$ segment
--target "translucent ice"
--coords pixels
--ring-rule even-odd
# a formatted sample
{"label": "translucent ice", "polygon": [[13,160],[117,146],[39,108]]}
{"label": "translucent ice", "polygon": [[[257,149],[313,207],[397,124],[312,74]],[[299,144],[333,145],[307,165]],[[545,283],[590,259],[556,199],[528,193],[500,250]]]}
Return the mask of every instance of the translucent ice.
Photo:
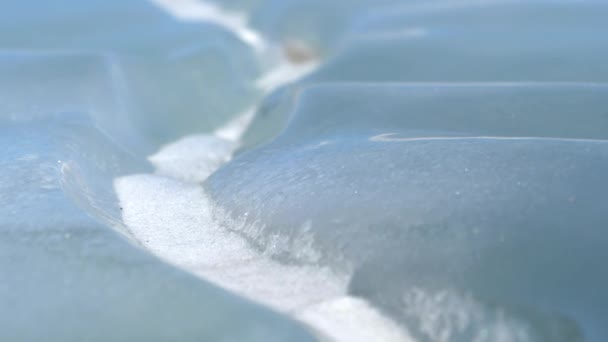
{"label": "translucent ice", "polygon": [[425,5],[411,6],[404,5],[401,10],[385,10],[353,25],[354,29],[342,48],[311,80],[318,81],[495,81],[606,81],[607,75],[602,62],[608,55],[605,18],[608,8],[603,1],[576,2],[562,1],[535,1],[531,2],[511,1],[466,1],[440,5],[431,2]]}
{"label": "translucent ice", "polygon": [[147,148],[130,122],[128,101],[115,60],[107,56],[87,53],[1,53],[0,55],[0,177],[0,320],[2,324],[0,341],[39,341],[178,340],[191,341],[210,340],[226,341],[311,340],[306,331],[291,321],[165,264],[134,246],[118,233],[133,238],[121,217],[122,209],[113,191],[113,178],[126,173],[143,172],[150,169],[143,159],[133,157]]}
{"label": "translucent ice", "polygon": [[117,62],[114,68],[122,69],[126,87],[119,95],[131,99],[133,109],[130,113],[137,127],[142,130],[151,142],[158,144],[167,142],[189,133],[212,130],[249,107],[258,94],[252,82],[259,72],[254,52],[236,36],[215,24],[178,21],[150,2],[141,0],[119,1],[90,1],[64,0],[53,2],[11,0],[3,4],[3,10],[0,14],[0,50],[84,51],[92,54],[111,55]]}
{"label": "translucent ice", "polygon": [[475,342],[607,341],[608,276],[603,267],[607,256],[608,124],[606,5],[603,1],[437,0],[430,1],[368,0],[128,0],[56,1],[7,0],[0,10],[0,278],[0,340],[70,340],[297,341]]}
{"label": "translucent ice", "polygon": [[498,341],[572,341],[584,337],[589,341],[602,341],[607,334],[604,289],[608,283],[608,277],[601,271],[608,240],[604,175],[608,172],[608,145],[605,140],[604,86],[587,85],[533,85],[369,86],[329,85],[304,90],[297,98],[287,128],[269,143],[240,155],[205,181],[205,187],[215,201],[245,227],[258,227],[241,230],[262,250],[275,247],[276,235],[287,246],[297,245],[304,232],[318,255],[313,259],[288,247],[272,255],[282,262],[309,265],[328,265],[338,270],[352,270],[349,294],[364,297],[403,324],[421,341]]}
{"label": "translucent ice", "polygon": [[[372,139],[378,141],[431,136],[482,136],[555,137],[585,139],[608,139],[608,117],[606,113],[608,87],[602,84],[584,83],[443,83],[406,83],[402,84],[370,83],[344,83],[340,84],[323,84],[285,89],[267,98],[244,138],[245,149],[256,146],[281,134],[281,142],[303,142],[310,139],[327,139],[338,133],[343,136],[362,133],[376,136]],[[290,127],[288,132],[283,132],[286,126]]]}

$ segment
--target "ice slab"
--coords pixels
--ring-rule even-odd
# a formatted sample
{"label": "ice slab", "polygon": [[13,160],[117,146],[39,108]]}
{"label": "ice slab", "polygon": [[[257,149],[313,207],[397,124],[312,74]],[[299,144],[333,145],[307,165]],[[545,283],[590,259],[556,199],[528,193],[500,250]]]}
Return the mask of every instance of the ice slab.
{"label": "ice slab", "polygon": [[253,50],[236,36],[218,25],[207,23],[181,21],[171,16],[149,1],[88,1],[62,0],[57,2],[41,4],[37,1],[11,1],[2,5],[4,9],[0,15],[0,49],[17,51],[32,50],[45,52],[54,51],[74,51],[109,55],[117,59],[123,71],[127,87],[120,96],[129,95],[139,109],[133,113],[135,123],[156,146],[176,139],[184,135],[204,131],[211,131],[248,108],[259,94],[254,83],[259,71],[257,58]]}
{"label": "ice slab", "polygon": [[376,135],[376,140],[392,140],[397,133],[400,140],[406,137],[459,136],[545,137],[583,139],[608,139],[608,117],[605,110],[608,88],[600,83],[387,83],[339,83],[296,86],[283,89],[266,98],[244,138],[244,150],[250,149],[281,135],[281,142],[288,143],[325,138],[329,139],[338,132],[342,136],[361,133]]}
{"label": "ice slab", "polygon": [[[286,247],[275,256],[285,262],[329,264],[338,269],[353,269],[356,274],[362,271],[361,284],[355,277],[351,285],[356,294],[397,311],[410,308],[398,300],[402,294],[419,287],[424,291],[455,289],[499,306],[497,311],[508,311],[509,306],[523,307],[543,317],[542,313],[566,317],[592,341],[601,341],[606,335],[602,301],[607,299],[601,294],[608,280],[601,271],[607,237],[604,230],[608,219],[604,213],[605,174],[608,163],[606,143],[601,141],[572,141],[560,139],[503,138],[395,139],[377,141],[371,136],[334,137],[327,140],[313,140],[299,144],[271,145],[241,156],[214,174],[205,184],[213,199],[245,224],[258,228],[254,241],[263,250],[272,245],[278,235]],[[303,232],[306,226],[311,244],[321,255],[313,259],[297,255],[297,249],[291,249]],[[516,313],[514,319],[532,329],[526,340],[534,340],[536,333],[548,339],[552,332]],[[491,325],[473,323],[452,333],[452,341],[466,338],[470,328],[478,335]],[[572,336],[559,329],[558,336]],[[409,324],[415,331],[423,328]]]}
{"label": "ice slab", "polygon": [[386,11],[353,24],[354,30],[338,52],[309,81],[456,81],[606,81],[607,75],[602,62],[608,54],[606,46],[606,23],[603,19],[608,11],[604,2],[594,1],[583,3],[541,1],[525,3],[518,1],[478,2],[473,1],[467,6],[427,4],[392,12]]}
{"label": "ice slab", "polygon": [[130,244],[108,226],[120,223],[120,210],[111,190],[111,176],[119,165],[119,148],[112,153],[111,143],[104,141],[104,136],[87,125],[62,118],[55,121],[41,120],[34,123],[2,123],[0,142],[2,148],[0,186],[0,265],[2,273],[0,318],[5,325],[0,334],[2,340],[36,341],[42,339],[51,341],[84,340],[96,341],[177,339],[191,341],[208,340],[310,340],[302,329],[275,314],[237,298],[207,283],[167,266]]}
{"label": "ice slab", "polygon": [[[542,341],[602,340],[607,336],[603,292],[608,280],[602,268],[608,236],[604,228],[608,222],[605,211],[608,163],[608,147],[602,127],[606,118],[602,108],[604,87],[599,85],[401,85],[367,86],[327,85],[305,89],[296,100],[287,128],[274,140],[242,154],[213,174],[203,185],[213,200],[239,223],[236,230],[250,239],[260,250],[273,250],[272,256],[281,262],[308,265],[328,265],[338,271],[353,272],[348,294],[365,298],[410,330],[421,341],[515,340]],[[297,252],[303,235],[316,253],[314,258]]]}

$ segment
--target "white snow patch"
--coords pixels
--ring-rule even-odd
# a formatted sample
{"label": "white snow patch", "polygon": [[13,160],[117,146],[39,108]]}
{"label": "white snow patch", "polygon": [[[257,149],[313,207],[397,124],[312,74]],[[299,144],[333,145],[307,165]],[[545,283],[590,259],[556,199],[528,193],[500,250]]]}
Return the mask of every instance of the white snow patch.
{"label": "white snow patch", "polygon": [[229,12],[213,4],[195,0],[150,0],[154,3],[176,17],[183,20],[190,21],[199,21],[213,23],[219,26],[223,27],[232,32],[244,42],[248,44],[256,51],[262,51],[265,47],[265,43],[261,36],[247,25],[247,18],[245,14]]}
{"label": "white snow patch", "polygon": [[297,318],[320,330],[326,337],[332,341],[351,341],[358,342],[371,341],[394,342],[404,342],[415,341],[412,337],[404,331],[394,322],[383,315],[364,300],[349,296],[344,296],[332,300],[328,300],[317,305],[309,307],[297,314]]}
{"label": "white snow patch", "polygon": [[236,232],[228,231],[215,221],[215,216],[213,205],[200,186],[196,184],[182,182],[162,176],[144,174],[122,177],[115,180],[115,186],[123,211],[123,219],[130,231],[143,246],[154,254],[167,261],[219,285],[234,291],[251,299],[283,311],[297,311],[302,308],[345,293],[346,281],[327,269],[309,266],[292,266],[279,263],[266,256],[262,252],[251,247],[244,237]]}

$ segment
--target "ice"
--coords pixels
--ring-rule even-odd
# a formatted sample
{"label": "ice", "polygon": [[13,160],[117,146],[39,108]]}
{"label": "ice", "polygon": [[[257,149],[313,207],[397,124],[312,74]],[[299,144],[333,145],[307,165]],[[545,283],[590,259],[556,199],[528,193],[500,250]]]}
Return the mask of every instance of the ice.
{"label": "ice", "polygon": [[[114,187],[119,197],[123,220],[129,229],[129,235],[150,252],[172,264],[189,271],[224,288],[280,311],[285,312],[311,326],[318,336],[338,341],[366,341],[373,337],[381,337],[386,341],[410,341],[410,337],[405,331],[364,301],[347,295],[348,276],[317,264],[287,264],[277,261],[274,257],[293,251],[310,262],[318,261],[319,255],[311,243],[305,222],[302,226],[295,241],[287,241],[278,235],[269,238],[272,242],[262,248],[254,241],[264,233],[255,226],[243,226],[227,217],[221,208],[217,208],[198,183],[209,175],[209,168],[217,167],[218,157],[229,158],[233,151],[229,149],[218,148],[215,144],[222,139],[216,136],[200,136],[187,138],[168,146],[150,158],[155,165],[157,175],[143,174],[120,177],[115,180]],[[194,168],[198,173],[194,175],[190,173]]]}
{"label": "ice", "polygon": [[202,182],[218,168],[230,160],[231,156],[237,145],[234,141],[226,140],[210,135],[196,135],[182,138],[178,141],[166,146],[155,154],[148,158],[152,164],[156,167],[157,173],[166,176],[188,182]]}
{"label": "ice", "polygon": [[203,0],[57,0],[50,2],[7,0],[0,11],[0,301],[1,340],[38,341],[176,340],[183,341],[416,341],[475,342],[605,341],[608,334],[608,277],[604,271],[607,217],[608,127],[606,73],[606,6],[602,1],[438,0],[429,1]]}
{"label": "ice", "polygon": [[[244,225],[231,219],[211,201],[200,185],[220,165],[230,160],[251,118],[251,113],[245,113],[242,117],[217,130],[214,134],[190,136],[164,147],[149,158],[155,167],[155,174],[138,174],[115,178],[114,185],[122,210],[122,219],[128,228],[128,234],[147,250],[166,261],[247,298],[288,314],[310,326],[319,338],[335,341],[366,341],[375,336],[387,341],[411,341],[408,333],[365,301],[347,295],[348,274],[316,264],[320,255],[312,245],[306,222],[301,226],[296,239],[290,240],[278,235],[269,237],[270,243],[262,247],[255,241],[264,234],[256,225]],[[293,251],[312,264],[292,264],[279,262],[276,257]]]}
{"label": "ice", "polygon": [[584,83],[411,83],[394,84],[372,83],[343,83],[339,84],[322,84],[295,87],[278,92],[267,98],[244,138],[244,149],[255,147],[280,135],[282,143],[329,140],[337,131],[342,135],[363,133],[375,136],[374,140],[402,140],[407,137],[452,136],[555,137],[578,139],[608,139],[608,118],[605,111],[608,88],[604,84]]}
{"label": "ice", "polygon": [[116,59],[110,56],[76,52],[21,52],[0,53],[0,174],[0,320],[2,324],[0,341],[98,341],[119,340],[142,341],[167,340],[194,341],[207,340],[230,341],[311,341],[310,334],[298,324],[166,264],[135,246],[136,241],[122,219],[122,208],[113,190],[114,178],[125,174],[151,171],[143,157],[134,157],[150,148],[131,123],[131,102],[124,92],[124,85]]}
{"label": "ice", "polygon": [[25,123],[2,123],[0,141],[3,151],[0,161],[0,268],[2,272],[0,319],[5,326],[0,333],[1,340],[35,341],[42,339],[52,341],[81,340],[97,341],[174,339],[192,341],[203,339],[220,340],[308,340],[304,332],[278,316],[234,297],[208,284],[167,266],[129,244],[107,226],[120,221],[119,208],[111,192],[112,173],[120,156],[120,150],[114,147],[88,124],[63,118]]}
{"label": "ice", "polygon": [[210,23],[214,23],[230,31],[258,52],[262,52],[267,47],[264,40],[258,33],[247,26],[247,17],[241,13],[227,11],[222,8],[211,3],[202,2],[194,0],[155,0],[153,1],[177,17],[193,21],[202,21]]}
{"label": "ice", "polygon": [[325,55],[334,49],[340,40],[342,35],[347,29],[355,17],[364,15],[368,11],[376,7],[399,2],[394,0],[371,1],[367,0],[341,1],[305,0],[270,0],[262,2],[251,10],[251,25],[265,34],[269,38],[282,44],[286,44],[292,41],[300,41],[308,45],[320,55]]}
{"label": "ice", "polygon": [[145,149],[145,139],[135,128],[131,117],[132,103],[128,96],[121,94],[126,86],[120,65],[116,59],[109,56],[90,53],[64,52],[40,52],[0,52],[0,72],[3,76],[0,80],[0,119],[17,123],[35,122],[39,120],[51,120],[62,116],[87,120],[110,139],[125,148],[135,151]]}
{"label": "ice", "polygon": [[[401,294],[390,291],[405,291],[413,286],[468,291],[493,303],[529,307],[531,311],[560,313],[574,321],[593,342],[604,336],[603,305],[598,303],[606,300],[601,293],[608,279],[600,272],[607,238],[602,229],[607,221],[603,208],[607,150],[606,143],[598,141],[571,141],[558,139],[468,138],[392,141],[371,141],[366,136],[334,137],[327,144],[319,144],[316,140],[300,144],[270,146],[241,156],[214,174],[205,184],[213,199],[247,224],[261,227],[262,234],[251,236],[262,248],[272,244],[277,234],[290,243],[295,243],[302,232],[298,227],[308,223],[313,246],[319,251],[318,263],[331,265],[337,269],[354,268],[355,277],[351,284],[355,295],[378,299],[379,304],[394,306]],[[310,259],[293,253],[298,249],[288,249],[275,257],[286,262],[311,263]],[[361,282],[372,282],[376,287],[362,285],[355,274],[369,268],[361,277]],[[470,328],[480,333],[487,326],[473,324]],[[516,317],[537,329],[541,329],[521,317]]]}
{"label": "ice", "polygon": [[436,27],[454,27],[459,26],[479,30],[486,29],[511,31],[526,28],[537,30],[543,30],[549,27],[554,28],[561,24],[566,28],[570,25],[577,26],[603,25],[602,16],[606,6],[603,2],[594,0],[588,1],[582,1],[576,4],[566,0],[541,0],[531,1],[509,0],[465,0],[461,1],[407,2],[390,7],[379,7],[355,21],[349,34],[354,37],[358,35],[388,33],[405,29]]}
{"label": "ice", "polygon": [[[159,261],[140,246],[174,263],[183,254],[213,280],[231,290],[249,288],[245,294],[266,294],[264,304],[287,302],[281,309],[292,310],[344,292],[346,281],[334,282],[335,275],[306,269],[287,273],[282,265],[246,256],[250,246],[241,238],[225,237],[226,246],[215,240],[223,230],[214,235],[198,235],[221,249],[203,250],[200,243],[188,245],[196,230],[191,226],[183,226],[190,235],[176,236],[166,224],[207,223],[189,219],[205,205],[200,186],[157,176],[137,187],[137,173],[152,172],[144,156],[162,141],[191,132],[210,134],[193,135],[165,147],[149,158],[159,174],[193,182],[201,181],[229,158],[252,117],[251,100],[257,96],[257,63],[249,46],[221,27],[197,22],[186,24],[173,19],[146,2],[83,4],[67,1],[59,7],[48,7],[45,16],[33,18],[25,3],[11,3],[11,15],[20,19],[1,22],[15,31],[0,36],[0,71],[0,121],[2,156],[0,231],[2,235],[2,276],[8,278],[0,287],[3,303],[0,318],[9,328],[2,331],[0,340],[144,340],[311,341],[311,329]],[[265,270],[286,281],[285,273],[292,276],[290,292],[283,293],[278,282],[251,287],[247,280],[264,280]],[[327,291],[310,292],[310,297],[300,295],[309,277],[314,284],[327,283]],[[114,183],[123,176],[128,193],[114,192]],[[97,20],[94,32],[79,28],[86,19]],[[270,89],[290,75],[275,77],[261,88]],[[176,219],[171,220],[171,194],[177,201]],[[14,39],[27,36],[34,27],[41,32],[32,39]],[[239,252],[246,258],[231,260],[230,251]],[[158,202],[140,201],[148,194]],[[224,270],[222,266],[233,265],[234,273]],[[151,207],[155,211],[132,217]],[[33,330],[31,321],[40,322]],[[142,17],[135,24],[131,17]],[[202,154],[191,154],[198,147]],[[158,191],[168,187],[169,193]]]}
{"label": "ice", "polygon": [[[212,200],[233,215],[231,219],[241,223],[236,230],[249,237],[262,250],[275,248],[277,239],[285,246],[272,256],[283,263],[326,265],[337,271],[352,271],[348,294],[364,298],[405,326],[421,341],[496,341],[571,341],[583,335],[590,341],[602,341],[606,331],[603,289],[608,279],[601,270],[608,238],[603,229],[608,220],[604,211],[608,147],[605,140],[604,86],[587,84],[579,85],[431,85],[323,85],[305,89],[293,100],[294,108],[285,131],[269,142],[242,154],[213,174],[204,184]],[[294,247],[304,233],[317,254],[312,259]]]}
{"label": "ice", "polygon": [[334,298],[345,292],[346,281],[330,272],[324,272],[316,268],[292,267],[274,262],[257,250],[239,233],[219,224],[215,220],[214,207],[199,185],[178,182],[169,178],[150,175],[133,175],[117,179],[115,184],[124,212],[123,216],[132,233],[147,249],[168,261],[202,276],[218,284],[241,293],[252,299],[266,304],[283,311],[297,311],[328,298]]}
{"label": "ice", "polygon": [[428,81],[432,82],[485,81],[605,81],[607,76],[601,62],[607,56],[606,37],[602,32],[606,29],[605,16],[608,10],[604,2],[592,1],[585,3],[538,1],[527,3],[516,1],[470,2],[468,6],[440,6],[434,5],[405,7],[400,11],[388,11],[354,25],[355,29],[340,49],[310,81]]}
{"label": "ice", "polygon": [[259,69],[255,54],[246,43],[224,28],[213,23],[185,22],[172,17],[150,2],[136,0],[126,1],[92,1],[62,0],[58,2],[41,4],[37,1],[21,1],[11,0],[3,5],[4,10],[0,14],[0,49],[18,51],[31,50],[42,51],[73,51],[110,56],[118,61],[125,80],[125,88],[119,95],[131,97],[133,109],[130,113],[135,124],[156,147],[188,134],[212,130],[220,126],[228,119],[249,108],[259,94],[254,82],[258,75]]}
{"label": "ice", "polygon": [[[147,150],[143,139],[133,127],[128,114],[129,104],[127,99],[118,93],[123,89],[122,79],[113,59],[87,53],[0,53],[0,70],[4,76],[0,81],[0,126],[4,132],[3,156],[18,158],[22,155],[36,156],[35,160],[23,165],[15,164],[12,176],[6,175],[5,182],[11,184],[8,180],[19,175],[19,167],[46,170],[45,174],[38,175],[52,184],[54,188],[63,188],[79,198],[79,202],[93,210],[96,206],[105,208],[98,213],[114,222],[119,216],[117,206],[98,204],[111,201],[114,196],[109,187],[113,176],[123,173],[147,170],[149,166],[133,159],[133,154]],[[20,193],[36,196],[36,176],[27,182],[15,181],[16,187],[3,196],[15,196]],[[53,201],[48,200],[47,218],[54,216]],[[13,198],[7,202],[19,206],[23,204]],[[28,223],[34,218],[28,216]]]}

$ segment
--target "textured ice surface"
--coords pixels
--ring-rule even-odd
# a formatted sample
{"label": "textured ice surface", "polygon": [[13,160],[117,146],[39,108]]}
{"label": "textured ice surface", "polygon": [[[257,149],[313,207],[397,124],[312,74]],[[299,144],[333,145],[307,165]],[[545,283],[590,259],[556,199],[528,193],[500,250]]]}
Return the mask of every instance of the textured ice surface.
{"label": "textured ice surface", "polygon": [[332,50],[339,41],[342,35],[352,23],[353,19],[364,14],[375,7],[380,7],[400,2],[393,0],[378,0],[373,2],[364,0],[339,1],[308,0],[267,0],[259,3],[252,11],[251,21],[252,25],[272,39],[285,43],[295,40],[304,42],[311,45],[319,54],[324,54]]}
{"label": "textured ice surface", "polygon": [[[92,30],[86,40],[83,24],[95,18],[119,29],[120,22],[107,22],[125,10],[122,25],[129,26],[129,8],[134,2],[108,4],[100,1],[95,8],[75,2],[40,4],[46,12],[31,12],[23,2],[5,3],[12,11],[1,11],[0,76],[0,279],[0,341],[166,341],[260,341],[311,340],[308,332],[289,319],[238,297],[162,262],[127,241],[137,242],[122,221],[122,209],[113,190],[114,177],[153,169],[145,161],[145,151],[155,149],[145,135],[149,132],[136,117],[137,113],[153,116],[140,105],[150,105],[150,100],[131,93],[136,85],[124,72],[131,60],[108,50],[121,36],[114,33]],[[148,3],[141,2],[133,10],[143,16],[147,8],[169,23],[173,20]],[[33,45],[25,47],[8,42],[24,28],[32,29],[34,25],[40,25],[40,30],[24,32],[15,42]],[[176,116],[167,115],[167,124],[183,134]],[[159,95],[191,86],[180,84],[169,85]],[[47,39],[66,39],[61,43],[46,45]],[[172,78],[177,71],[163,62]],[[187,121],[194,125],[197,116],[190,113]],[[134,35],[131,42],[141,42],[142,35]],[[180,94],[179,101],[188,101],[188,94]],[[161,32],[151,33],[155,40]],[[73,43],[82,38],[84,45]],[[24,35],[36,33],[30,40]],[[104,20],[104,8],[109,11]],[[234,39],[227,36],[227,43]]]}
{"label": "textured ice surface", "polygon": [[432,1],[198,0],[27,1],[8,0],[0,12],[0,279],[0,340],[259,341],[494,341],[606,341],[608,334],[606,254],[608,143],[606,68],[606,6],[603,1],[436,0]]}
{"label": "textured ice surface", "polygon": [[[608,166],[608,146],[605,141],[605,87],[594,85],[536,85],[390,85],[378,86],[327,85],[305,89],[295,100],[288,126],[275,140],[240,156],[211,176],[204,185],[213,199],[245,227],[257,227],[256,236],[249,233],[253,228],[240,229],[262,250],[275,247],[277,238],[285,246],[273,255],[279,261],[307,265],[330,265],[333,269],[353,271],[348,294],[364,297],[407,326],[420,340],[463,341],[573,341],[584,335],[587,341],[600,341],[606,334],[605,289],[608,279],[602,268],[608,236],[604,231],[608,218],[605,213],[605,176]],[[305,232],[316,257],[299,254],[297,246]]]}
{"label": "textured ice surface", "polygon": [[[88,113],[100,110],[111,116],[113,106],[95,106],[95,98],[82,103],[83,97],[61,98],[62,92],[57,88],[28,83],[30,88],[40,87],[55,95],[56,104],[14,112],[19,120],[2,117],[0,121],[0,247],[0,268],[2,276],[0,287],[0,320],[2,324],[0,339],[8,341],[48,341],[173,340],[199,341],[204,340],[232,341],[251,340],[308,340],[305,333],[286,320],[168,266],[135,248],[109,228],[127,229],[121,226],[120,211],[112,190],[112,178],[119,173],[147,170],[144,166],[131,162],[132,157],[96,128]],[[61,90],[73,95],[85,92],[89,78],[84,76],[79,80],[75,77]],[[20,107],[23,96],[7,96],[2,92],[0,100],[7,107]],[[32,101],[43,100],[43,91],[38,94],[28,93]],[[104,89],[109,92],[93,92],[104,96],[112,93],[110,89]],[[70,111],[65,113],[55,112],[60,108]]]}
{"label": "textured ice surface", "polygon": [[258,145],[281,134],[281,143],[316,141],[334,136],[344,137],[355,134],[377,135],[372,140],[380,141],[401,140],[407,137],[457,136],[552,137],[583,139],[608,139],[608,117],[605,109],[608,104],[608,87],[600,83],[394,83],[342,83],[338,84],[320,84],[284,90],[268,97],[244,138],[245,148]]}
{"label": "textured ice surface", "polygon": [[[351,268],[356,274],[350,284],[352,293],[372,300],[392,313],[412,309],[411,315],[423,322],[408,325],[428,337],[441,333],[442,326],[424,334],[425,314],[397,301],[401,296],[420,287],[423,291],[460,291],[482,301],[478,306],[496,305],[498,312],[526,327],[525,340],[533,340],[539,334],[545,340],[570,340],[578,327],[593,341],[605,336],[604,310],[606,275],[601,271],[605,253],[606,235],[603,229],[606,223],[603,177],[606,171],[606,143],[534,139],[506,140],[487,138],[461,138],[453,140],[405,141],[371,141],[364,136],[359,138],[337,139],[325,144],[314,142],[273,151],[263,150],[242,156],[213,176],[206,185],[218,202],[239,215],[247,224],[261,226],[262,234],[253,237],[261,250],[270,247],[278,234],[287,246],[297,245],[305,226],[318,256],[313,259],[287,247],[275,256],[280,260],[305,264],[329,264],[338,269]],[[458,323],[459,316],[444,319],[457,331],[445,332],[452,340],[465,340],[492,327],[488,313],[462,308],[465,322]],[[572,332],[554,317],[561,315],[571,320]],[[508,312],[512,304],[530,315]],[[535,315],[549,326],[534,324]],[[505,322],[507,331],[514,327]]]}

